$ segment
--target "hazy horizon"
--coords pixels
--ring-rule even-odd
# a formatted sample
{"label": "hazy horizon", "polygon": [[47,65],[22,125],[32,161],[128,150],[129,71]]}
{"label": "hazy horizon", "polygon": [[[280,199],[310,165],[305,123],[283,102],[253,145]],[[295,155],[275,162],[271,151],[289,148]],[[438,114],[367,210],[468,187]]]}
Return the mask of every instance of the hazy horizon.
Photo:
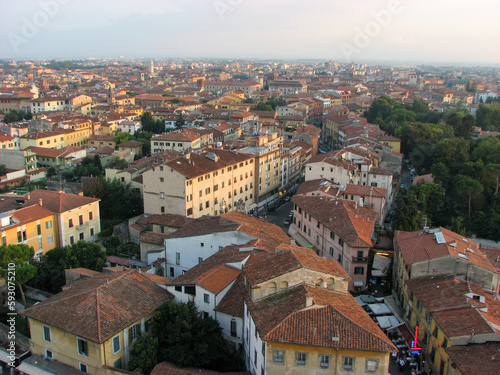
{"label": "hazy horizon", "polygon": [[108,0],[28,0],[15,2],[1,1],[5,16],[0,27],[0,59],[66,59],[107,58],[150,58],[191,59],[328,60],[347,62],[384,61],[424,64],[482,66],[498,66],[500,62],[500,50],[494,47],[499,44],[500,24],[495,19],[500,10],[500,3],[488,0],[478,3],[444,0],[437,2],[421,0],[417,3],[406,0],[360,0],[352,2],[317,0],[312,3],[295,0],[252,0],[144,0],[140,2]]}

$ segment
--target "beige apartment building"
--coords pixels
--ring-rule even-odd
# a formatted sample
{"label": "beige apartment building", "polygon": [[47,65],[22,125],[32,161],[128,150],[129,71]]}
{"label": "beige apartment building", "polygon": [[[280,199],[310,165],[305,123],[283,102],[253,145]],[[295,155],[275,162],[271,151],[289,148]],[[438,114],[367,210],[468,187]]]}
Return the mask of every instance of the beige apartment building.
{"label": "beige apartment building", "polygon": [[147,171],[143,175],[143,186],[144,212],[150,214],[176,214],[193,218],[198,218],[205,215],[217,215],[234,210],[246,211],[255,201],[254,184],[255,174],[255,160],[254,156],[233,151],[214,149],[208,149],[200,153],[188,153],[184,156],[166,162]]}
{"label": "beige apartment building", "polygon": [[[282,160],[281,156],[282,152],[282,137],[278,136],[277,132],[263,136],[257,136],[252,139],[256,141],[252,146],[241,149],[241,152],[252,156],[256,158],[255,171],[256,178],[255,181],[255,190],[254,194],[257,198],[256,203],[247,209],[257,208],[258,210],[269,205],[279,198],[279,189],[284,186],[286,179],[283,179],[283,174],[286,173],[284,169],[288,160]],[[253,140],[244,141],[248,144]]]}

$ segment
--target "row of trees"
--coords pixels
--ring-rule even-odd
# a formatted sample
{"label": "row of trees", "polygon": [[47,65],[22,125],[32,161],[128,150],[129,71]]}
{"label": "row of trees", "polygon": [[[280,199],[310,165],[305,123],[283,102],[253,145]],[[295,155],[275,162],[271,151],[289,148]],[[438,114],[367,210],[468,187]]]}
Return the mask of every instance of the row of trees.
{"label": "row of trees", "polygon": [[[420,174],[432,174],[436,183],[413,186],[400,192],[397,199],[397,209],[393,225],[394,229],[413,231],[422,228],[425,216],[428,225],[451,227],[454,231],[474,233],[480,236],[500,241],[500,232],[495,230],[500,222],[499,182],[500,178],[500,138],[471,139],[472,129],[475,124],[475,118],[460,108],[450,110],[442,114],[430,114],[427,104],[417,99],[412,105],[403,106],[391,98],[383,96],[375,100],[366,114],[368,119],[380,125],[388,133],[401,139],[403,151]],[[421,122],[430,119],[434,122]]]}

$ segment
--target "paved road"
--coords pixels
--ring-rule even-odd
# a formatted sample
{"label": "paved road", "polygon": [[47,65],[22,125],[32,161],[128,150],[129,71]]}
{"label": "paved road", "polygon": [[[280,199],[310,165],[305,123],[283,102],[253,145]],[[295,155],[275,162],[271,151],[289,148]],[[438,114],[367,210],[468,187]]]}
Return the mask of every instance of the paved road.
{"label": "paved road", "polygon": [[285,203],[277,209],[275,211],[267,213],[267,218],[268,222],[275,224],[279,226],[283,229],[285,233],[289,233],[288,232],[289,225],[284,225],[284,221],[288,216],[293,207],[293,203],[290,201]]}

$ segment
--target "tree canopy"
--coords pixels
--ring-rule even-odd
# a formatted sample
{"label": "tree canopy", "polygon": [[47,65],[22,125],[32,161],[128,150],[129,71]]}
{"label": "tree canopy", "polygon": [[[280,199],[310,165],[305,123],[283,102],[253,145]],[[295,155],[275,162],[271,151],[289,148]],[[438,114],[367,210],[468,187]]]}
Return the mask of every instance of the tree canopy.
{"label": "tree canopy", "polygon": [[222,371],[241,371],[239,359],[230,352],[228,344],[224,339],[218,322],[210,317],[204,317],[198,310],[194,302],[182,303],[177,303],[171,300],[158,310],[151,324],[151,330],[139,337],[135,345],[135,355],[132,355],[129,368],[135,368],[140,367],[148,374],[156,364],[163,361],[168,361],[180,367],[191,367]]}

